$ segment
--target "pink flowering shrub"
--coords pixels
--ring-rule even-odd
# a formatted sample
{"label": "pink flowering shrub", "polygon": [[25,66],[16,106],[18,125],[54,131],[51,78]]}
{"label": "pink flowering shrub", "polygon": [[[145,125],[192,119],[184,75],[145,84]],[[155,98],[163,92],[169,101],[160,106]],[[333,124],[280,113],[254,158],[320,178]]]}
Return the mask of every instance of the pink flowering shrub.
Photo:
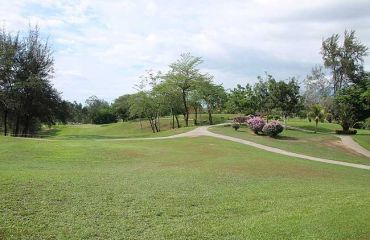
{"label": "pink flowering shrub", "polygon": [[265,124],[262,130],[263,133],[271,137],[275,137],[276,136],[283,131],[284,128],[283,127],[278,121],[273,121],[269,123]]}
{"label": "pink flowering shrub", "polygon": [[265,126],[265,122],[262,118],[258,117],[253,117],[251,118],[247,121],[247,122],[250,128],[254,133],[259,134],[257,133],[262,132],[263,127]]}

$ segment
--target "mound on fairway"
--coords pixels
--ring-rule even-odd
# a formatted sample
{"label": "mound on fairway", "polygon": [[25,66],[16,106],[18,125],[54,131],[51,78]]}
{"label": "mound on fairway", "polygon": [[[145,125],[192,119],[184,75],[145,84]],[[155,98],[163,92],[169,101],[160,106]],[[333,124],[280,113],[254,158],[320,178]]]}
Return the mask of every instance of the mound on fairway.
{"label": "mound on fairway", "polygon": [[236,143],[206,137],[151,141],[99,141],[83,140],[39,141],[28,139],[2,137],[0,147],[0,239],[89,239],[235,239],[367,239],[370,235],[370,171],[301,160],[267,152]]}

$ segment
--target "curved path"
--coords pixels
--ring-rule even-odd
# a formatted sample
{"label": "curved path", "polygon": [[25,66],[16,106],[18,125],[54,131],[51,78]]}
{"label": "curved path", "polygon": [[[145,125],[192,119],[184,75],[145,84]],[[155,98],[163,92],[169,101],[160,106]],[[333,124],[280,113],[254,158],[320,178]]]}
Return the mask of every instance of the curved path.
{"label": "curved path", "polygon": [[[342,143],[356,152],[363,155],[367,157],[370,157],[370,152],[355,141],[354,142],[353,138],[347,135],[334,135],[337,137],[341,139]],[[312,131],[296,127],[290,127],[289,125],[288,129],[296,130],[300,131],[313,133],[315,131]],[[327,134],[328,133],[318,132],[319,133],[323,134]]]}
{"label": "curved path", "polygon": [[[370,166],[361,164],[350,163],[321,158],[291,152],[277,148],[264,145],[260,144],[254,142],[220,134],[214,133],[209,131],[208,128],[213,126],[201,126],[193,130],[183,133],[175,135],[163,137],[138,138],[128,138],[106,139],[97,139],[94,141],[120,141],[143,140],[151,140],[172,139],[186,137],[190,137],[207,136],[216,138],[235,142],[247,145],[267,151],[288,156],[293,157],[314,161],[344,166],[352,167],[354,168],[370,170]],[[228,124],[226,123],[220,124],[218,126]],[[345,138],[345,142],[349,140]],[[46,138],[41,140],[47,140]],[[218,125],[213,125],[214,126]]]}
{"label": "curved path", "polygon": [[[331,164],[339,165],[362,169],[370,170],[370,166],[359,164],[338,161],[310,156],[291,152],[277,148],[264,145],[234,137],[224,135],[211,132],[208,129],[213,126],[202,126],[190,131],[175,135],[165,137],[149,138],[138,138],[116,139],[107,139],[108,141],[131,140],[150,140],[171,139],[185,137],[190,137],[207,136],[216,138],[235,142],[247,145],[261,149],[267,151],[284,155],[303,159]],[[219,125],[224,125],[223,123]]]}
{"label": "curved path", "polygon": [[369,151],[363,147],[355,141],[354,141],[352,137],[343,135],[337,135],[337,137],[339,137],[341,139],[342,143],[349,147],[353,150],[365,156],[370,158],[370,151]]}

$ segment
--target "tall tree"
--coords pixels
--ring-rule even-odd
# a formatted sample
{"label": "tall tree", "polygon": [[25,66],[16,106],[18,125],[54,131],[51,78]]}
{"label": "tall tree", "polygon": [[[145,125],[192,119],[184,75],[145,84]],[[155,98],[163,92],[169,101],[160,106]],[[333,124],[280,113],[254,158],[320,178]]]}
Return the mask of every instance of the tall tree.
{"label": "tall tree", "polygon": [[363,79],[358,83],[342,89],[336,94],[335,99],[335,105],[338,112],[338,116],[344,133],[348,133],[350,128],[358,121],[362,121],[369,117],[370,117],[370,73],[365,73]]}
{"label": "tall tree", "polygon": [[195,89],[196,82],[204,78],[209,74],[202,74],[198,68],[199,64],[203,63],[201,57],[195,57],[188,53],[185,54],[181,54],[180,58],[169,66],[170,68],[169,72],[162,77],[175,87],[181,94],[181,98],[182,100],[184,113],[183,113],[185,121],[186,126],[190,125],[189,124],[189,108],[188,99],[189,93]]}
{"label": "tall tree", "polygon": [[349,84],[358,82],[362,77],[364,73],[363,69],[363,65],[364,57],[368,55],[368,50],[367,46],[363,44],[359,41],[355,35],[355,31],[345,31],[344,36],[344,41],[342,47],[339,42],[340,36],[339,34],[334,34],[330,37],[326,39],[322,42],[322,47],[321,52],[324,62],[324,66],[330,69],[332,74],[332,81],[334,93],[335,93],[342,88],[348,86]]}
{"label": "tall tree", "polygon": [[302,106],[301,97],[299,93],[299,87],[298,83],[295,78],[291,78],[287,83],[283,81],[279,81],[277,82],[271,81],[269,85],[269,93],[272,100],[275,104],[275,107],[280,110],[284,118],[285,124],[287,126],[287,117],[293,114],[298,112]]}
{"label": "tall tree", "polygon": [[226,100],[226,94],[225,90],[222,85],[217,85],[213,83],[211,78],[207,78],[209,79],[205,79],[198,84],[197,88],[207,108],[208,116],[210,125],[213,125],[213,121],[212,114],[216,109],[222,109]]}
{"label": "tall tree", "polygon": [[17,62],[17,55],[19,52],[19,46],[18,35],[14,37],[11,34],[7,33],[5,29],[1,29],[0,34],[0,109],[2,109],[3,116],[2,117],[3,121],[4,135],[6,136],[8,133],[8,120],[10,112],[14,109],[15,105],[15,96],[14,87],[16,83],[16,72],[18,67]]}
{"label": "tall tree", "polygon": [[128,120],[130,116],[129,109],[130,108],[129,101],[130,95],[128,94],[124,94],[126,95],[123,95],[114,100],[113,104],[112,105],[113,110],[118,117],[123,121],[127,121]]}

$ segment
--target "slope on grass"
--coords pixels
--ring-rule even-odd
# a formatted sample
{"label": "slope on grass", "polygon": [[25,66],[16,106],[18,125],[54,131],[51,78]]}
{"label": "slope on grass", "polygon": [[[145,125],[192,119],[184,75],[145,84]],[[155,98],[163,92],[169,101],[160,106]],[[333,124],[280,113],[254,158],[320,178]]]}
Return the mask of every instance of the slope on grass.
{"label": "slope on grass", "polygon": [[[356,129],[357,130],[357,134],[355,135],[350,136],[363,147],[370,151],[370,130]],[[316,123],[312,122],[311,123],[306,120],[296,119],[291,119],[289,122],[289,126],[299,127],[300,128],[312,131],[316,130],[315,129],[315,124]],[[328,123],[324,122],[326,123],[319,123],[318,126],[318,130],[319,132],[330,133],[335,133],[335,130],[340,130],[342,129],[340,125],[338,124],[332,123]]]}
{"label": "slope on grass", "polygon": [[51,238],[74,239],[217,239],[367,239],[370,235],[370,216],[368,212],[370,205],[370,172],[368,171],[301,160],[267,152],[243,145],[211,138],[202,137],[154,141],[99,142],[87,140],[73,141],[30,141],[14,138],[0,138],[0,239],[44,239]]}
{"label": "slope on grass", "polygon": [[[184,128],[185,124],[183,119],[179,118],[181,128],[172,129],[172,119],[168,117],[160,119],[160,126],[161,132],[157,133],[152,132],[149,122],[146,120],[141,121],[137,120],[126,122],[120,122],[109,124],[98,125],[90,124],[62,125],[56,125],[49,129],[47,128],[43,130],[39,136],[41,137],[65,139],[95,139],[126,138],[149,137],[164,137],[186,132],[194,129],[194,124],[193,119],[194,115],[190,115],[190,127]],[[213,116],[215,123],[222,123],[235,115],[227,114],[215,114]],[[203,114],[198,116],[198,123],[208,124],[207,119],[207,115]]]}
{"label": "slope on grass", "polygon": [[284,130],[280,135],[275,138],[254,134],[249,128],[243,127],[236,131],[229,126],[217,126],[210,129],[213,132],[247,140],[268,146],[274,147],[293,152],[315,157],[361,164],[370,165],[370,158],[362,155],[356,152],[342,144],[341,140],[332,134],[326,134],[309,132],[305,132],[297,130]]}

